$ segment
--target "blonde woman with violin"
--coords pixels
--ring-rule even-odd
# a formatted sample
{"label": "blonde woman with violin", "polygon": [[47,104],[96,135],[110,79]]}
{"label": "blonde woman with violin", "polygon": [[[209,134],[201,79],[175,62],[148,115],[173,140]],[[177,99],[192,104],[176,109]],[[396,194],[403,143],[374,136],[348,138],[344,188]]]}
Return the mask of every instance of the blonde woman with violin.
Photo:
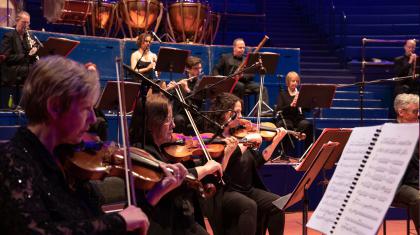
{"label": "blonde woman with violin", "polygon": [[[248,144],[239,144],[235,151],[228,160],[223,179],[226,184],[223,189],[218,192],[213,200],[207,200],[205,205],[207,215],[211,223],[216,234],[264,234],[267,227],[271,235],[283,234],[284,222],[284,213],[271,203],[280,197],[267,191],[257,173],[257,168],[269,160],[279,142],[282,140],[286,133],[283,128],[278,128],[272,142],[261,153],[256,149],[262,142],[261,136],[257,133],[250,133],[244,137],[248,140]],[[222,133],[223,137],[227,138],[232,136],[231,129],[243,123],[241,116],[243,103],[241,99],[234,95],[229,93],[221,93],[214,100],[211,107],[211,111],[226,110],[223,112],[215,112],[212,119],[220,123],[227,123],[230,118],[235,112],[237,117],[227,125]]]}
{"label": "blonde woman with violin", "polygon": [[93,205],[88,198],[82,196],[85,192],[76,184],[70,184],[69,179],[70,172],[65,172],[64,165],[56,152],[57,147],[63,144],[78,144],[91,124],[96,120],[93,107],[99,96],[99,82],[97,73],[89,72],[83,65],[62,57],[54,56],[40,59],[34,66],[23,88],[22,104],[28,121],[28,126],[20,128],[12,139],[5,145],[1,146],[0,155],[0,227],[2,234],[119,234],[129,231],[137,230],[139,234],[146,234],[149,224],[146,214],[140,209],[134,206],[130,206],[117,213],[102,214],[98,208],[91,208],[86,205]]}
{"label": "blonde woman with violin", "polygon": [[[286,79],[287,90],[279,92],[277,99],[277,105],[274,113],[276,120],[276,126],[285,128],[289,130],[295,131],[306,134],[305,145],[306,149],[311,144],[312,140],[312,124],[307,120],[305,118],[302,108],[296,106],[297,101],[299,94],[298,87],[301,81],[300,77],[296,72],[292,71],[287,74]],[[290,154],[292,150],[292,143],[290,143],[291,138],[285,138],[284,145],[285,151]]]}
{"label": "blonde woman with violin", "polygon": [[[170,235],[187,234],[208,234],[204,228],[196,222],[201,214],[196,212],[198,208],[194,206],[197,199],[197,195],[195,191],[190,189],[187,184],[183,184],[170,193],[161,198],[156,204],[150,206],[146,212],[149,216],[150,224],[149,234]],[[146,115],[146,143],[144,143],[144,149],[153,155],[157,160],[168,163],[176,161],[165,155],[161,148],[162,145],[173,141],[172,136],[175,125],[174,122],[171,102],[166,97],[159,93],[153,93],[148,95],[145,109]],[[193,176],[200,181],[204,176],[216,173],[222,176],[222,165],[213,160],[209,161],[201,166],[196,166],[192,160],[183,163],[186,167],[178,163],[174,165],[179,168],[183,175],[188,174]],[[225,155],[230,155],[236,147],[237,141],[232,138],[227,140],[229,145],[225,148]],[[131,131],[137,133],[141,133],[141,127],[137,121],[131,124]],[[137,108],[133,114],[134,120],[144,109]],[[135,145],[140,146],[139,139],[132,138],[131,142]],[[139,198],[140,201],[144,201],[144,198]]]}

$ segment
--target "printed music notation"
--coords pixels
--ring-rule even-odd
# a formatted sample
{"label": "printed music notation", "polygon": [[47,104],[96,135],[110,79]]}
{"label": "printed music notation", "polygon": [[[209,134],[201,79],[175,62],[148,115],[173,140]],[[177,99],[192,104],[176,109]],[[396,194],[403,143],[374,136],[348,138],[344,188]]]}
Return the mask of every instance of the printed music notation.
{"label": "printed music notation", "polygon": [[395,192],[409,162],[418,138],[418,124],[386,124],[381,126],[354,128],[327,189],[322,199],[307,225],[307,226],[326,234],[375,234],[378,229],[387,210],[393,199]]}

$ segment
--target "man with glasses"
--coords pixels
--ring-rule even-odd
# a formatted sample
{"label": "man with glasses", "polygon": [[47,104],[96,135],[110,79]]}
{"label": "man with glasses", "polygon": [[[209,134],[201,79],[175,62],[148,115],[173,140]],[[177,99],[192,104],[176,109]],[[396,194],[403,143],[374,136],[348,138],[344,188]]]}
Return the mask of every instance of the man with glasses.
{"label": "man with glasses", "polygon": [[[1,91],[0,100],[1,98],[0,107],[2,108],[6,108],[8,103],[12,103],[8,101],[10,95],[13,95],[13,103],[19,102],[20,96],[20,86],[22,86],[28,75],[31,65],[35,63],[38,49],[36,46],[30,47],[30,43],[26,34],[30,24],[30,17],[29,13],[25,11],[22,11],[16,15],[16,24],[15,29],[5,33],[0,45],[0,54],[5,56],[3,63],[1,63],[1,81],[0,83]],[[31,35],[29,39],[33,40]]]}
{"label": "man with glasses", "polygon": [[[415,150],[405,173],[402,180],[401,184],[397,190],[394,200],[393,204],[398,205],[402,205],[409,208],[410,216],[414,223],[418,234],[419,234],[420,218],[420,203],[419,180],[419,147],[418,142]],[[394,104],[394,108],[397,115],[397,123],[419,123],[419,96],[414,94],[399,94],[395,99]]]}

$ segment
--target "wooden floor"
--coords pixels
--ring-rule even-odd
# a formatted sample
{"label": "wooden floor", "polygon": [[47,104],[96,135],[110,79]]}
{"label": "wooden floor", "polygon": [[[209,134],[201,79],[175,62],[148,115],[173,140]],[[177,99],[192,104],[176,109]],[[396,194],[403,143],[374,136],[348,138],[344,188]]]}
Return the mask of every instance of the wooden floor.
{"label": "wooden floor", "polygon": [[[293,212],[291,213],[287,213],[286,215],[285,228],[284,235],[298,235],[302,234],[302,212]],[[406,220],[387,220],[387,235],[406,235]],[[411,221],[410,230],[410,235],[415,235],[417,234],[414,227],[414,225]],[[308,235],[321,235],[321,233],[310,229],[308,229]],[[207,230],[212,235],[211,229],[206,220]],[[379,231],[377,235],[383,235],[382,226]],[[268,231],[266,235],[269,235]]]}

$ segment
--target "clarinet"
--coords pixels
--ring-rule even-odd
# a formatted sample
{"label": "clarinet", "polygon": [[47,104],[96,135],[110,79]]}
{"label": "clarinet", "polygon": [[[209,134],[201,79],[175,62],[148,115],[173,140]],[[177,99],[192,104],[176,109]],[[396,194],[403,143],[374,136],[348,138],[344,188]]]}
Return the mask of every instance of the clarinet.
{"label": "clarinet", "polygon": [[[28,56],[29,54],[29,53],[32,49],[33,48],[35,47],[39,49],[40,43],[40,42],[38,43],[33,39],[32,38],[30,35],[28,28],[25,29],[25,34],[27,43],[28,51]],[[37,54],[35,57],[35,61],[38,61],[39,60],[39,56]]]}

